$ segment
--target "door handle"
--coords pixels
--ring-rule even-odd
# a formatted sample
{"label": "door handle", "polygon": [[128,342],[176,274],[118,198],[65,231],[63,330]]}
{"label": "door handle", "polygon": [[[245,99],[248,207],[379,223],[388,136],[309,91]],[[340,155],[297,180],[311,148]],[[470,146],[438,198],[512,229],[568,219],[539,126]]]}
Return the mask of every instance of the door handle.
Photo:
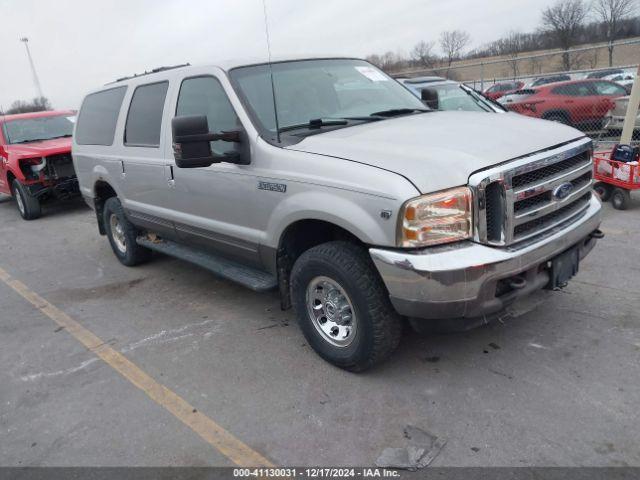
{"label": "door handle", "polygon": [[175,186],[175,182],[173,166],[170,165],[168,174],[167,183],[170,188],[174,188]]}

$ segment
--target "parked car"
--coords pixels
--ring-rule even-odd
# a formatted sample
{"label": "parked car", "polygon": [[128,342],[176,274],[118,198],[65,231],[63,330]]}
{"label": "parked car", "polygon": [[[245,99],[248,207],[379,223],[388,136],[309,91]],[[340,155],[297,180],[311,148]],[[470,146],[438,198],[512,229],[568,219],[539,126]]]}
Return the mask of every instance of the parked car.
{"label": "parked car", "polygon": [[503,106],[512,111],[528,116],[550,120],[574,126],[589,131],[598,130],[603,127],[603,121],[607,113],[613,106],[613,99],[626,95],[626,90],[616,83],[602,80],[595,80],[591,79],[556,83],[534,88],[527,88],[502,97],[499,101]]}
{"label": "parked car", "polygon": [[564,74],[556,75],[536,78],[528,85],[531,87],[536,87],[544,85],[551,83],[562,82],[571,80],[571,76]]}
{"label": "parked car", "polygon": [[612,81],[624,87],[628,94],[630,94],[636,76],[634,73],[626,72],[619,74],[614,74],[603,77],[603,81],[604,80]]}
{"label": "parked car", "polygon": [[38,218],[41,214],[41,203],[49,199],[65,199],[79,194],[78,184],[71,157],[71,138],[75,120],[75,110],[39,112],[0,116],[0,193],[15,197],[19,212],[23,219],[30,220]]}
{"label": "parked car", "polygon": [[[613,102],[613,108],[606,114],[605,121],[605,129],[609,131],[609,134],[615,136],[619,135],[622,131],[626,114],[629,104],[630,97],[628,96],[616,98]],[[634,126],[634,138],[640,134],[640,113],[639,111]]]}
{"label": "parked car", "polygon": [[111,83],[88,94],[82,103],[74,136],[73,156],[84,198],[95,210],[99,233],[106,235],[117,260],[129,267],[148,260],[154,250],[195,263],[258,292],[278,288],[283,308],[293,307],[308,344],[323,358],[340,367],[357,372],[385,359],[399,343],[403,315],[417,328],[434,325],[460,329],[483,324],[516,301],[542,288],[557,289],[565,285],[600,236],[600,201],[592,195],[592,140],[570,127],[516,115],[433,111],[392,78],[362,59],[329,59],[282,60],[268,65],[234,61],[217,66],[168,68]]}
{"label": "parked car", "polygon": [[521,81],[510,81],[508,82],[503,82],[497,83],[486,89],[484,93],[485,96],[493,100],[496,100],[506,94],[512,93],[523,88],[525,83]]}
{"label": "parked car", "polygon": [[615,68],[613,69],[608,69],[600,70],[587,74],[586,79],[601,79],[608,76],[613,75],[620,75],[626,73],[623,69]]}
{"label": "parked car", "polygon": [[465,85],[454,81],[444,79],[439,81],[430,81],[426,83],[408,83],[403,80],[398,80],[403,84],[417,97],[421,99],[428,107],[435,110],[450,111],[476,111],[498,113],[503,113],[507,111],[499,104],[480,93]]}

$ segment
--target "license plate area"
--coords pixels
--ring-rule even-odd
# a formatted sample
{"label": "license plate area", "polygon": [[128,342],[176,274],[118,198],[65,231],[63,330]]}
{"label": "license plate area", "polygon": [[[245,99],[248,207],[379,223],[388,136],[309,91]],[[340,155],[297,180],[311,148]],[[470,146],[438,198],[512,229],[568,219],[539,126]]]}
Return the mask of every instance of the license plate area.
{"label": "license plate area", "polygon": [[578,273],[580,260],[579,249],[577,246],[560,254],[550,261],[550,281],[547,288],[554,290],[564,288],[572,277]]}

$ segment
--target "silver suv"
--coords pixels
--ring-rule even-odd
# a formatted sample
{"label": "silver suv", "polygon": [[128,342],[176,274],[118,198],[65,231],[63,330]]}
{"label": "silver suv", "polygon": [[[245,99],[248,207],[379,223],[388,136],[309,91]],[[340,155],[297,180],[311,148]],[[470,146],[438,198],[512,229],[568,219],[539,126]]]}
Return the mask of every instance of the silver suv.
{"label": "silver suv", "polygon": [[184,259],[257,291],[279,289],[283,309],[293,306],[306,339],[319,355],[334,364],[353,371],[364,370],[388,356],[399,343],[403,316],[417,328],[435,325],[464,329],[487,321],[510,304],[537,290],[563,288],[600,236],[600,203],[592,194],[592,142],[579,131],[554,123],[511,114],[431,111],[406,88],[369,63],[357,59],[329,58],[282,61],[268,64],[230,63],[218,66],[164,68],[114,82],[85,96],[74,133],[73,156],[84,199],[95,209],[100,233],[106,235],[119,262],[131,266],[147,261],[153,250]]}

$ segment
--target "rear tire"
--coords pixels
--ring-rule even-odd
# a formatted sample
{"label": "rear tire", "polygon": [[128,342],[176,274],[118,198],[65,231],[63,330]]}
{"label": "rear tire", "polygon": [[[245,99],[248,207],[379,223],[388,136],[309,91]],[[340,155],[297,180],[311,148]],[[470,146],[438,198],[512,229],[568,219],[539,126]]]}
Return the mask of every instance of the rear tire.
{"label": "rear tire", "polygon": [[114,253],[120,262],[126,266],[133,266],[141,264],[148,261],[151,257],[152,251],[137,244],[136,239],[138,234],[136,229],[127,219],[121,204],[117,197],[111,197],[105,202],[103,216],[106,233]]}
{"label": "rear tire", "polygon": [[612,191],[612,187],[604,182],[597,182],[594,186],[594,191],[599,197],[602,202],[606,202],[610,199]]}
{"label": "rear tire", "polygon": [[611,202],[614,208],[618,210],[626,210],[629,205],[631,200],[630,195],[630,191],[620,188],[615,188],[611,195]]}
{"label": "rear tire", "polygon": [[33,197],[27,188],[16,179],[13,182],[13,193],[15,197],[19,213],[24,220],[33,220],[39,218],[41,215],[41,206],[39,200],[35,197]]}
{"label": "rear tire", "polygon": [[392,353],[399,343],[402,327],[401,318],[392,307],[385,287],[366,250],[352,243],[341,241],[334,241],[311,248],[302,254],[294,264],[291,275],[291,296],[300,327],[310,346],[325,360],[341,368],[351,371],[363,371],[384,360]]}

